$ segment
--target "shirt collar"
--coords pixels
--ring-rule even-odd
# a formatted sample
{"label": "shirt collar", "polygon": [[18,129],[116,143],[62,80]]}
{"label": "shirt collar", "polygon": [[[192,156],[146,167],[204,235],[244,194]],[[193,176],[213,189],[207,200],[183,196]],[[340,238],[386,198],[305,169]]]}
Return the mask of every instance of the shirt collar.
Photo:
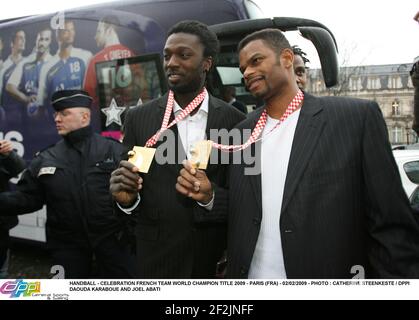
{"label": "shirt collar", "polygon": [[[209,102],[209,95],[208,90],[203,101],[198,111],[198,113],[204,112],[204,113],[208,114]],[[177,102],[178,101],[174,100],[174,104],[173,113],[176,114],[181,111],[183,110]]]}

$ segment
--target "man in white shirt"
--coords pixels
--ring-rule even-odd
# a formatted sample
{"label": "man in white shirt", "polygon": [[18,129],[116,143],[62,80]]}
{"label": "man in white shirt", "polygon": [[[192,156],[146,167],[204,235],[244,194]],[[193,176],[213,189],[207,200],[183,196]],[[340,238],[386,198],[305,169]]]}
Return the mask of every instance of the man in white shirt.
{"label": "man in white shirt", "polygon": [[[182,161],[190,157],[191,147],[194,143],[209,137],[209,129],[230,129],[239,122],[244,119],[244,115],[226,103],[210,95],[205,88],[206,77],[212,68],[219,46],[217,37],[204,24],[194,21],[185,21],[177,24],[169,31],[164,50],[164,66],[170,90],[169,94],[133,109],[128,113],[124,126],[124,145],[130,149],[134,146],[145,146],[157,148],[156,155],[147,174],[139,174],[137,168],[127,161],[122,161],[119,168],[112,173],[110,190],[120,210],[128,214],[132,212],[136,218],[137,258],[140,278],[214,278],[218,261],[221,257],[226,245],[226,212],[222,211],[218,216],[215,209],[209,217],[208,210],[211,206],[211,201],[199,203],[176,192],[175,186]],[[207,170],[208,177],[214,184],[215,194],[226,185],[226,166],[218,165],[210,165]],[[166,139],[151,138],[163,127],[164,119],[175,124],[162,134]],[[175,153],[175,158],[168,156],[168,163],[160,162],[165,149],[169,155]],[[196,106],[193,110],[189,108],[190,104]],[[188,113],[183,117],[184,112]]]}
{"label": "man in white shirt", "polygon": [[[239,44],[240,67],[247,87],[253,95],[265,101],[265,107],[258,109],[237,127],[241,130],[258,131],[256,142],[242,152],[255,151],[261,167],[256,174],[246,174],[247,163],[231,164],[229,170],[228,214],[228,254],[227,277],[239,278],[350,278],[356,275],[383,278],[419,278],[419,231],[404,191],[388,140],[386,126],[378,106],[374,101],[337,97],[315,97],[300,91],[297,85],[293,66],[294,54],[285,36],[278,29],[265,29],[246,36]],[[197,201],[206,202],[213,188],[201,170],[196,171],[185,164],[179,182],[181,189]],[[212,210],[219,211],[226,203],[223,194],[216,192]]]}

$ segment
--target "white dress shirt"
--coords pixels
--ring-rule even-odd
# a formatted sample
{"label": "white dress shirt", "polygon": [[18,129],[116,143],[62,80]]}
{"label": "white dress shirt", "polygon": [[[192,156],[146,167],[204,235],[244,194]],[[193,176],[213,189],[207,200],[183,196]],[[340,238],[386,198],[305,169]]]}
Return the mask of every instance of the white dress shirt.
{"label": "white dress shirt", "polygon": [[[189,160],[191,157],[190,150],[191,150],[195,142],[206,139],[206,127],[208,118],[209,98],[209,94],[207,93],[199,109],[193,116],[189,115],[182,120],[177,123],[178,131],[183,147]],[[129,215],[139,204],[141,199],[139,193],[137,199],[134,205],[129,208],[123,208],[117,203],[118,207],[123,211]],[[173,112],[175,117],[183,110],[178,103],[174,99],[174,103]],[[208,210],[212,209],[214,198],[214,194],[212,200],[208,204],[204,205],[198,202],[199,205],[206,208]]]}
{"label": "white dress shirt", "polygon": [[[207,123],[208,115],[208,107],[209,97],[207,93],[198,111],[192,116],[190,115],[181,121],[177,123],[178,130],[180,138],[188,159],[192,158],[191,157],[190,151],[195,142],[206,139],[206,134],[205,132]],[[183,110],[175,100],[173,110],[175,117]]]}
{"label": "white dress shirt", "polygon": [[262,135],[261,161],[262,211],[262,218],[260,230],[256,246],[251,263],[248,278],[287,278],[284,262],[280,230],[280,216],[285,183],[287,171],[293,140],[298,119],[300,113],[300,109],[298,109],[274,130],[270,132],[279,121],[268,116],[267,122]]}

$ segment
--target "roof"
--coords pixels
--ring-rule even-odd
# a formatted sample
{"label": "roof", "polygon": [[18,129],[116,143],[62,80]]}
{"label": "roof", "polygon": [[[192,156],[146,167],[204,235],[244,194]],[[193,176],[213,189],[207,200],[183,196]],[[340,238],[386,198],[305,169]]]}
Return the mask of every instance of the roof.
{"label": "roof", "polygon": [[396,162],[398,162],[402,160],[418,160],[419,162],[419,150],[394,150],[393,153],[396,160]]}

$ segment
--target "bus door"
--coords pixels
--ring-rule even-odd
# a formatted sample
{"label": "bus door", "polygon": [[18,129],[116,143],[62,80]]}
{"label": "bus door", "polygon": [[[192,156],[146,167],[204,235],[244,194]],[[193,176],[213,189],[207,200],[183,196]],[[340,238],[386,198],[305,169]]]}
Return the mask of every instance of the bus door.
{"label": "bus door", "polygon": [[259,30],[267,28],[277,28],[284,32],[289,31],[299,31],[302,36],[312,42],[316,49],[320,59],[324,81],[327,87],[332,87],[338,83],[338,64],[337,53],[338,51],[336,41],[331,31],[324,25],[313,20],[297,18],[284,18],[277,17],[273,18],[245,20],[224,23],[211,26],[210,27],[217,35],[220,41],[220,53],[216,69],[217,71],[213,77],[211,85],[213,94],[221,96],[223,86],[234,86],[236,89],[236,94],[239,100],[244,102],[248,107],[248,109],[254,109],[263,103],[255,99],[245,88],[243,78],[239,68],[239,62],[237,50],[237,45],[246,35]]}

